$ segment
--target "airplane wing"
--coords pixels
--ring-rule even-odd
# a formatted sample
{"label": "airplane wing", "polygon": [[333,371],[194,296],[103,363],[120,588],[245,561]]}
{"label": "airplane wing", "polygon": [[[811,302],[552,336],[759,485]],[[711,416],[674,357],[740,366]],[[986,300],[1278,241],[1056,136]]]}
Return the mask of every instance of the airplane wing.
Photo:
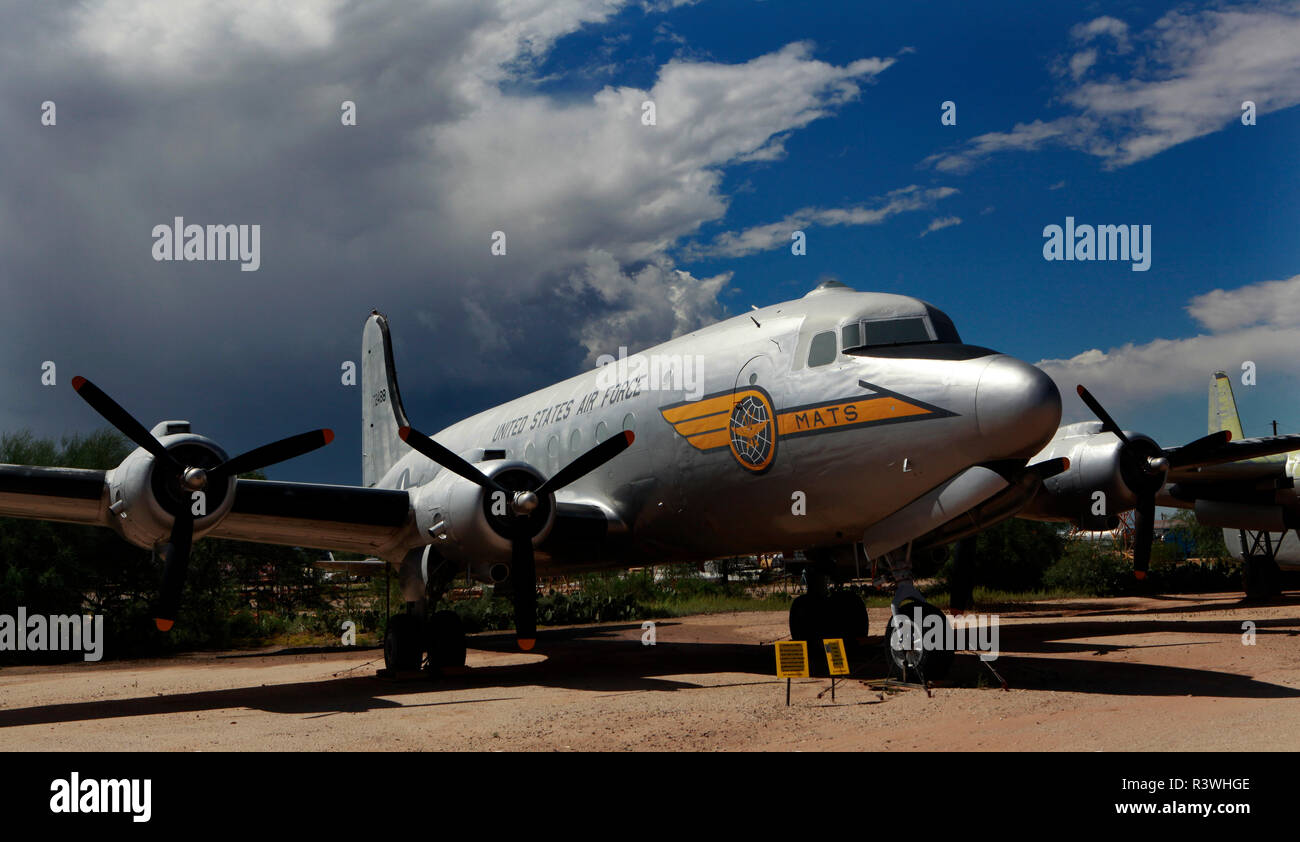
{"label": "airplane wing", "polygon": [[0,465],[0,516],[21,517],[71,523],[108,526],[109,522],[105,471],[11,465]]}
{"label": "airplane wing", "polygon": [[372,553],[393,542],[407,527],[411,519],[411,505],[408,492],[403,490],[320,484],[240,479],[231,511],[209,535],[213,537],[332,550],[342,550]]}
{"label": "airplane wing", "polygon": [[[408,492],[390,489],[239,479],[236,484],[235,499],[230,511],[209,534],[214,537],[311,548],[372,553],[394,542],[411,522],[411,505]],[[109,508],[109,493],[105,471],[0,464],[0,515],[109,527],[115,517]]]}
{"label": "airplane wing", "polygon": [[[1243,478],[1255,468],[1259,476],[1266,476],[1274,473],[1281,474],[1286,460],[1280,460],[1248,464],[1242,464],[1244,460],[1283,454],[1300,449],[1300,435],[1283,435],[1230,441],[1216,447],[1211,452],[1195,455],[1193,464],[1173,468],[1170,472],[1170,482],[1180,479],[1205,478],[1208,472],[1200,470],[1233,462],[1231,474],[1232,478]],[[1175,447],[1164,450],[1171,463],[1178,466],[1180,461],[1177,454],[1185,447]]]}

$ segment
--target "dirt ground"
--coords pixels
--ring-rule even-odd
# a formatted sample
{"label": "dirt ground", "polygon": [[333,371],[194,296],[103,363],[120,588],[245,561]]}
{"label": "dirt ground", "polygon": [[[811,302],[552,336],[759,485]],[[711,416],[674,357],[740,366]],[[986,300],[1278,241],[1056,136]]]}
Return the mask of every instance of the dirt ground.
{"label": "dirt ground", "polygon": [[[999,611],[1001,656],[995,665],[1011,686],[1005,692],[973,654],[958,655],[948,679],[932,689],[876,690],[860,679],[883,678],[886,666],[878,636],[830,701],[828,679],[795,679],[790,708],[785,706],[785,682],[774,677],[773,641],[788,636],[784,612],[735,613],[658,621],[655,646],[642,646],[640,623],[543,630],[536,655],[516,653],[510,634],[474,635],[465,672],[438,680],[378,678],[383,655],[377,648],[206,653],[165,660],[0,669],[0,750],[730,750],[1300,750],[1300,592],[1270,603],[1246,605],[1237,594],[1042,602]],[[881,635],[888,608],[870,610],[872,633]],[[1242,643],[1245,621],[1255,624],[1256,645]]]}

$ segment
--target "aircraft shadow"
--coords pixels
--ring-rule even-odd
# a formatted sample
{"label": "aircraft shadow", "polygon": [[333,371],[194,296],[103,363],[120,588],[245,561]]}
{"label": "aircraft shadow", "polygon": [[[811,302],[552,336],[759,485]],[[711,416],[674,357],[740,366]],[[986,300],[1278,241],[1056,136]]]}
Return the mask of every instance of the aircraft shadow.
{"label": "aircraft shadow", "polygon": [[[0,728],[242,708],[292,715],[322,715],[363,712],[412,706],[400,697],[446,690],[482,690],[482,698],[413,702],[417,707],[508,702],[524,696],[511,690],[540,686],[610,693],[707,691],[715,686],[678,681],[671,676],[737,673],[754,677],[734,684],[776,683],[772,646],[752,643],[663,642],[648,647],[620,632],[641,628],[637,623],[541,631],[538,648],[547,658],[525,663],[482,666],[439,678],[379,679],[370,671],[310,682],[255,686],[115,700],[95,700],[0,710]],[[1104,658],[1106,653],[1145,645],[1098,645],[1068,640],[1087,636],[1128,637],[1164,631],[1207,635],[1207,642],[1221,642],[1224,635],[1241,636],[1240,622],[1229,620],[1188,623],[1160,620],[1113,623],[1085,620],[1079,622],[1027,623],[1001,627],[1001,656],[994,664],[1013,689],[1070,691],[1113,695],[1266,698],[1300,698],[1300,689],[1259,681],[1248,676],[1210,670],[1126,662]],[[854,664],[854,679],[884,678],[885,668],[881,638],[872,638],[865,656]],[[974,655],[960,654],[946,685],[969,686],[990,674]],[[514,652],[513,635],[504,633],[471,637],[473,650]],[[1259,620],[1260,645],[1267,645],[1271,635],[1294,635],[1300,620]],[[299,648],[260,657],[312,651]],[[1094,652],[1096,657],[1050,657]],[[660,634],[672,623],[658,623]]]}

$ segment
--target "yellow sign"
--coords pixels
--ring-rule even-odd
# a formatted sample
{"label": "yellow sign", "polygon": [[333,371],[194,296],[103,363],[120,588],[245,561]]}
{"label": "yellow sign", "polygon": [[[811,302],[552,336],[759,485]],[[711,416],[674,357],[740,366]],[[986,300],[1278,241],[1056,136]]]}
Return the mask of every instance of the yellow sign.
{"label": "yellow sign", "polygon": [[780,641],[775,643],[777,677],[809,677],[809,665],[806,641]]}
{"label": "yellow sign", "polygon": [[830,675],[847,675],[850,671],[847,660],[842,639],[824,639],[823,642]]}

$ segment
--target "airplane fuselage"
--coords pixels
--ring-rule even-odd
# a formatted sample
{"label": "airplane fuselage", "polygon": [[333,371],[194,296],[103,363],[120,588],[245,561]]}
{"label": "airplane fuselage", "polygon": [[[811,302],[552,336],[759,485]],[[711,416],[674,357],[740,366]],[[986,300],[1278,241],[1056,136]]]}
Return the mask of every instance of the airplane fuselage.
{"label": "airplane fuselage", "polygon": [[[636,535],[627,555],[604,559],[611,566],[648,560],[673,561],[852,543],[871,525],[973,464],[1029,456],[1051,436],[1059,419],[1059,405],[1040,407],[1043,375],[1031,366],[989,350],[961,345],[946,318],[915,298],[832,289],[724,321],[643,351],[626,361],[584,373],[460,421],[436,433],[436,440],[472,462],[521,459],[549,475],[594,444],[627,429],[637,437],[631,449],[565,489],[558,501],[595,504]],[[845,325],[924,319],[929,341],[845,350]],[[389,488],[426,488],[441,468],[413,450],[401,458],[377,484]],[[688,385],[649,372],[700,360],[699,379]],[[416,512],[436,504],[415,492]]]}

